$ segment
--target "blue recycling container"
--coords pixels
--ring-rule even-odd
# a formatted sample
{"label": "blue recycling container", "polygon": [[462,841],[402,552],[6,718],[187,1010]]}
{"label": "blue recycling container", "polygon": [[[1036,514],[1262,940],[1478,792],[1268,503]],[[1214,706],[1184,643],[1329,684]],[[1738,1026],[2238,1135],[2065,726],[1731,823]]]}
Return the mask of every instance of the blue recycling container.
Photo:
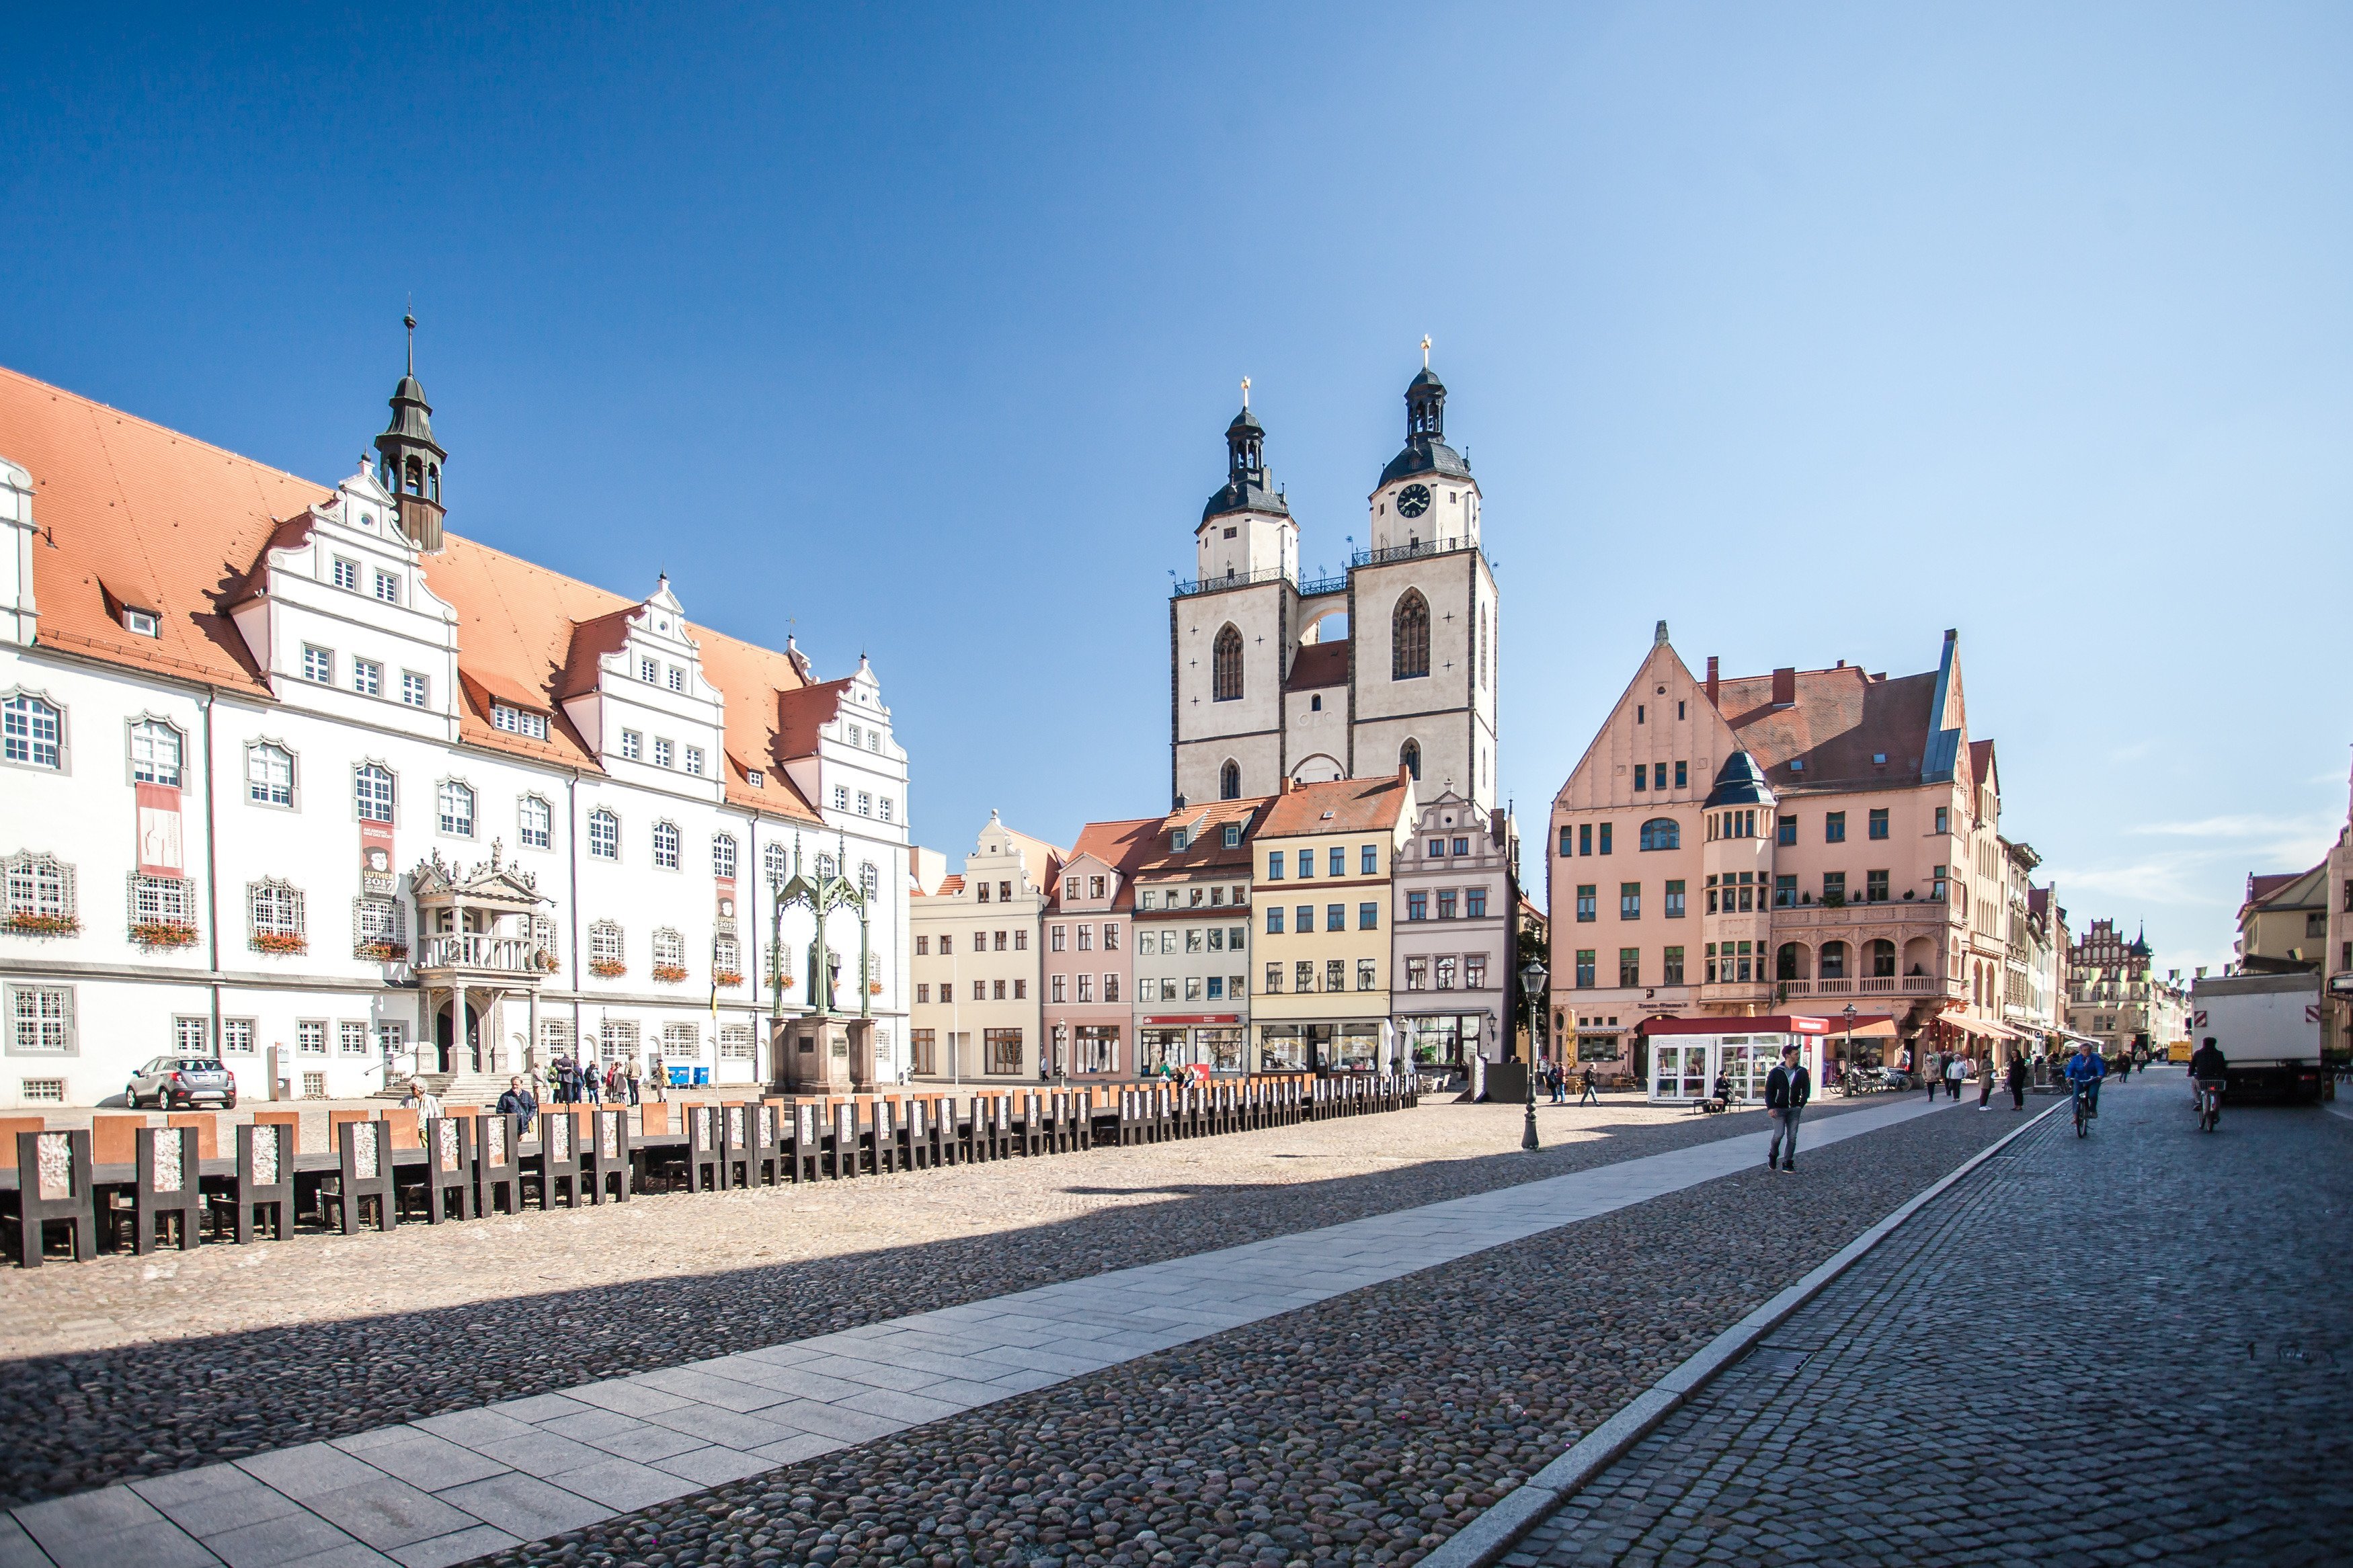
{"label": "blue recycling container", "polygon": [[703,1067],[698,1067],[693,1069],[693,1084],[697,1087],[704,1087],[710,1084],[710,1068]]}
{"label": "blue recycling container", "polygon": [[688,1087],[690,1080],[689,1069],[683,1067],[671,1067],[668,1068],[670,1087]]}

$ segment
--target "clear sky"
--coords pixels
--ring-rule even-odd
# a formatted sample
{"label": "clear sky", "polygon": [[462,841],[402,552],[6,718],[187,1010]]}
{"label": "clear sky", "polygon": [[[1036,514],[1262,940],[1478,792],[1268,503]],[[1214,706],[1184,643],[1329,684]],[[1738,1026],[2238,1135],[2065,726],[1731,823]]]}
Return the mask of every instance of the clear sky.
{"label": "clear sky", "polygon": [[698,620],[778,645],[790,626],[827,677],[871,652],[913,758],[918,836],[960,857],[992,808],[1042,837],[1167,805],[1166,606],[1247,373],[1313,568],[1337,565],[1403,426],[1401,394],[1426,331],[1482,483],[1504,597],[1502,785],[1535,826],[1664,616],[1691,663],[1933,668],[1943,628],[1959,627],[1975,730],[1999,742],[2009,832],[2042,850],[2073,920],[2145,921],[2164,963],[2219,963],[2246,871],[2310,865],[2346,818],[2353,382],[2353,9],[2329,5],[1372,6],[495,8],[30,8],[12,21],[9,107],[0,130],[0,362],[295,471],[332,481],[383,424],[411,294],[455,530],[634,595],[664,569]]}

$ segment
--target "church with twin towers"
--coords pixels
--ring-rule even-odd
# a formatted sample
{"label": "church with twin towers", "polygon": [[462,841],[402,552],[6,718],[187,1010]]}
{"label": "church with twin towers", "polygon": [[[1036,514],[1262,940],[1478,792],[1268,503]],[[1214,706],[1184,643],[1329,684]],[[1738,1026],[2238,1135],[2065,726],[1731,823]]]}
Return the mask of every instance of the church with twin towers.
{"label": "church with twin towers", "polygon": [[1197,579],[1177,584],[1171,597],[1172,791],[1176,805],[1277,794],[1284,778],[1305,784],[1411,772],[1423,800],[1448,790],[1488,811],[1495,806],[1497,586],[1481,543],[1481,492],[1465,458],[1444,440],[1445,386],[1429,367],[1426,363],[1405,389],[1405,441],[1369,492],[1367,546],[1353,552],[1344,574],[1308,581],[1301,577],[1298,525],[1267,464],[1267,431],[1245,402],[1227,430],[1228,479],[1206,503],[1197,531]]}

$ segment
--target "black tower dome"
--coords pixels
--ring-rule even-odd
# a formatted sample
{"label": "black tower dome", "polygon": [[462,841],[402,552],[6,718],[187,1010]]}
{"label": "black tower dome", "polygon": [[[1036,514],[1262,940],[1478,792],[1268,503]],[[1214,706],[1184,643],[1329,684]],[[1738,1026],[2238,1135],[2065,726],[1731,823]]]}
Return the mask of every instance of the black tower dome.
{"label": "black tower dome", "polygon": [[414,316],[403,318],[409,335],[407,366],[389,401],[393,417],[385,430],[375,437],[375,445],[380,455],[378,480],[396,499],[402,530],[418,549],[436,553],[442,548],[444,510],[441,495],[441,466],[447,455],[434,439],[429,422],[431,408],[414,373]]}
{"label": "black tower dome", "polygon": [[1408,385],[1405,395],[1408,409],[1407,444],[1384,469],[1379,481],[1383,485],[1412,474],[1430,473],[1461,478],[1470,477],[1468,461],[1443,442],[1443,407],[1447,388],[1426,364]]}
{"label": "black tower dome", "polygon": [[1210,497],[1203,511],[1203,521],[1226,513],[1250,510],[1288,516],[1287,501],[1272,489],[1270,472],[1263,459],[1264,429],[1246,404],[1229,425],[1225,435],[1229,447],[1229,478],[1227,483]]}

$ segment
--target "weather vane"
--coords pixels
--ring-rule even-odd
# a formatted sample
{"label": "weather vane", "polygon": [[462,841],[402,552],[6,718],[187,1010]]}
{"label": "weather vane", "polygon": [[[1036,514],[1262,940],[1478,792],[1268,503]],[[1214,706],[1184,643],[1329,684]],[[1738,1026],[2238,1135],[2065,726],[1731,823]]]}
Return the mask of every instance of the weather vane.
{"label": "weather vane", "polygon": [[1423,355],[1425,370],[1429,369],[1431,345],[1431,339],[1428,334],[1424,334],[1420,342],[1420,348]]}
{"label": "weather vane", "polygon": [[1250,379],[1246,375],[1241,378],[1240,384],[1242,398],[1242,405],[1245,411],[1249,409]]}

